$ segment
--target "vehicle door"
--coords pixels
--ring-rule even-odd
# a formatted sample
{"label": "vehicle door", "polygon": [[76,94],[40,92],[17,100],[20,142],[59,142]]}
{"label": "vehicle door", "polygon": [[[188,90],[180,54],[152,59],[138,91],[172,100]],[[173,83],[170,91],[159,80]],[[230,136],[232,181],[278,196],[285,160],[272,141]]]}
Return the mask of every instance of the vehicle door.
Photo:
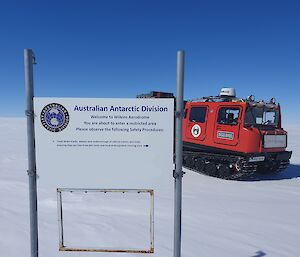
{"label": "vehicle door", "polygon": [[207,106],[192,106],[189,111],[187,115],[188,115],[187,123],[185,132],[187,138],[195,142],[196,144],[198,141],[202,141],[205,139],[206,133],[206,128],[207,110]]}
{"label": "vehicle door", "polygon": [[216,123],[215,122],[214,139],[215,143],[234,146],[238,144],[239,140],[240,119],[241,115],[241,110],[239,107],[233,106],[222,106],[218,108],[218,113]]}

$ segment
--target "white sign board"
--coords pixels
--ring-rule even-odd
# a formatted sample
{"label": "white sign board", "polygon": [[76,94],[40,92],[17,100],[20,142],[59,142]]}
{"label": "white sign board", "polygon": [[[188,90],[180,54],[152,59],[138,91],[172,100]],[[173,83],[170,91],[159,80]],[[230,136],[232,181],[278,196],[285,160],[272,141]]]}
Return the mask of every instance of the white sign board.
{"label": "white sign board", "polygon": [[[157,232],[161,223],[156,218],[156,213],[163,212],[159,201],[164,197],[172,199],[173,146],[174,104],[173,99],[120,99],[66,98],[34,98],[36,154],[39,192],[40,250],[41,256],[55,256],[66,255],[65,251],[70,251],[129,252],[133,253],[146,252],[159,256],[159,248],[154,247],[155,241],[159,239],[159,234],[153,232],[153,224]],[[72,204],[65,202],[63,194],[74,192],[78,194],[78,199],[72,198],[74,207],[85,198],[80,193],[93,193],[98,200],[97,194],[114,194],[113,202],[118,203],[118,193],[122,194],[135,192],[142,195],[149,202],[150,216],[150,247],[135,247],[133,241],[129,247],[124,246],[120,249],[110,244],[108,250],[104,244],[86,247],[75,245],[65,245],[63,233],[67,230],[63,225],[72,222],[63,220],[63,207],[72,214]],[[53,220],[53,228],[47,230],[40,224],[43,219]],[[170,238],[168,247],[172,248],[172,229],[163,233],[168,233]],[[45,244],[49,245],[49,240],[54,243],[50,250],[42,247]],[[98,235],[94,230],[92,236],[102,237],[100,228]],[[84,253],[75,252],[75,256],[85,256]],[[100,218],[104,215],[99,206]],[[173,219],[169,220],[171,226],[166,226],[172,228]],[[88,231],[81,231],[85,235],[89,235]],[[80,213],[78,207],[73,211]],[[86,211],[88,204],[84,203]],[[91,209],[95,208],[94,201]],[[168,210],[171,214],[173,209]],[[109,211],[104,214],[110,215]],[[155,202],[155,212],[153,207]]]}

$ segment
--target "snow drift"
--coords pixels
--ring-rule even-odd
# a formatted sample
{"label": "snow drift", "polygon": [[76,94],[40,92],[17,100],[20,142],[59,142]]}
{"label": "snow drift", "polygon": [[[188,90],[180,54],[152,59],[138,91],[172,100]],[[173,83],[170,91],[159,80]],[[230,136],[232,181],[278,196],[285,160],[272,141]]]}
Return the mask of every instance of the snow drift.
{"label": "snow drift", "polygon": [[[258,257],[262,256],[283,257],[300,257],[300,221],[299,217],[300,207],[300,126],[286,126],[289,133],[289,149],[293,151],[290,167],[281,174],[274,176],[262,176],[242,181],[227,181],[201,175],[187,170],[183,182],[182,244],[182,257],[189,257],[199,256],[204,257]],[[26,172],[27,164],[26,134],[25,119],[9,118],[0,118],[0,125],[0,219],[0,256],[11,257],[30,256],[29,239],[28,180]],[[170,239],[164,236],[164,229],[154,231],[161,236],[155,242],[155,247],[159,247],[162,253],[161,257],[172,256],[172,249],[166,246]],[[58,245],[58,238],[48,238],[43,234],[43,247],[50,250],[42,253],[40,257],[53,257],[51,248]],[[165,212],[158,216],[158,222],[164,223],[169,226],[168,220],[172,218],[173,211],[168,205],[169,199],[165,199]],[[67,253],[71,256],[138,256],[135,254],[81,253]],[[109,209],[103,215],[102,224],[110,231],[116,229],[116,225],[110,220]],[[85,225],[85,230],[97,235],[97,231],[93,225],[96,221],[94,216],[89,216],[90,220]],[[134,229],[130,235],[130,240],[140,241],[139,224]],[[45,197],[40,191],[39,200],[49,208],[56,208],[56,203],[44,201]],[[125,223],[120,221],[117,225],[119,231],[126,233],[127,227]],[[43,221],[38,225],[46,227],[50,230],[54,229],[52,222]],[[75,240],[80,241],[80,237]]]}

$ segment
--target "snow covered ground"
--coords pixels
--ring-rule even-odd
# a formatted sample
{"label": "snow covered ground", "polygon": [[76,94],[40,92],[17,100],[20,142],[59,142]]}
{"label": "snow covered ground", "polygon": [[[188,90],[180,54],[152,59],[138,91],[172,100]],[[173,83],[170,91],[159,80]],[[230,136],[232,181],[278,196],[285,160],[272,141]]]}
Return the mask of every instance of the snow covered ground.
{"label": "snow covered ground", "polygon": [[[300,257],[300,251],[300,144],[300,126],[286,126],[289,133],[289,149],[294,150],[291,166],[282,174],[275,176],[264,176],[246,181],[226,181],[201,175],[188,171],[184,177],[183,188],[182,241],[182,257],[189,257],[195,256],[204,257]],[[24,119],[6,118],[0,118],[0,125],[0,257],[30,257],[29,240],[28,181],[26,171],[27,165],[26,132]],[[164,230],[158,231],[154,232],[159,235],[155,241],[155,246],[161,249],[162,257],[172,256],[172,250],[169,246],[170,238],[164,235]],[[43,238],[43,248],[47,249],[39,256],[44,257],[53,257],[51,248],[53,244],[57,245],[57,238]],[[138,256],[134,254],[67,253],[71,256]],[[167,221],[172,218],[173,210],[158,216],[157,222],[165,222],[169,226]],[[139,222],[131,235],[131,240],[135,235],[137,243],[141,239]],[[108,231],[115,229],[114,225],[107,217],[103,219]],[[40,225],[53,229],[54,224],[44,221]],[[92,228],[93,221],[85,224],[86,229],[96,233]],[[128,229],[127,225],[120,223],[116,224],[121,231]],[[56,204],[48,203],[49,208],[56,208]],[[166,199],[165,209],[167,210],[170,199]]]}

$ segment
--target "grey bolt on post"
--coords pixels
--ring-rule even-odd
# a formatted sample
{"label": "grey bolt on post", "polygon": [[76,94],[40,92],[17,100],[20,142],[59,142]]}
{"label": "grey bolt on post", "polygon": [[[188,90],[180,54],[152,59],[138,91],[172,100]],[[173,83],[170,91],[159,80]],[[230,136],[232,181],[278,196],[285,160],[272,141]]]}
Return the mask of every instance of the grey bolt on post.
{"label": "grey bolt on post", "polygon": [[175,170],[174,174],[175,182],[175,194],[174,217],[174,257],[181,257],[181,220],[182,198],[182,178],[183,174],[182,169],[183,149],[182,138],[182,129],[183,107],[183,101],[184,67],[184,51],[177,51],[177,82],[176,105],[176,111],[175,115],[176,119],[175,134]]}
{"label": "grey bolt on post", "polygon": [[36,161],[35,150],[34,127],[34,117],[33,98],[34,94],[33,79],[33,65],[35,62],[35,58],[32,49],[25,49],[24,52],[25,77],[26,97],[26,105],[27,127],[27,132],[28,154],[28,165],[29,187],[29,193],[30,215],[30,233],[31,253],[31,257],[38,257],[38,229],[37,206],[37,197],[36,174]]}

